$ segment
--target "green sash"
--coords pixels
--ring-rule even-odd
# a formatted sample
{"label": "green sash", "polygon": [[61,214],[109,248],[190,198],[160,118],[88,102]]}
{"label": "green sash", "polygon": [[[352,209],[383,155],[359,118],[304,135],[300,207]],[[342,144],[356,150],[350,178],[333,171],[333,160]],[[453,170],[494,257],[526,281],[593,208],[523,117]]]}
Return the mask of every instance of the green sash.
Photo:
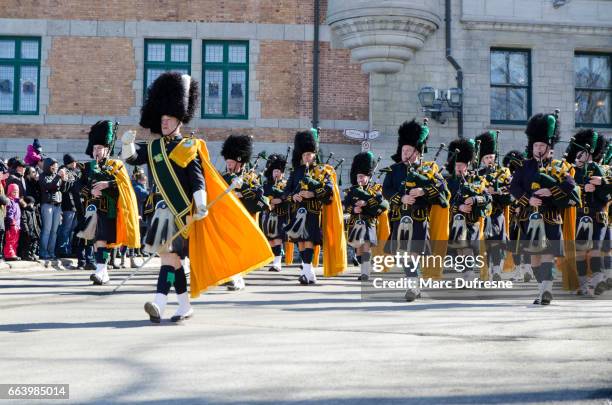
{"label": "green sash", "polygon": [[158,189],[162,195],[164,200],[174,215],[177,227],[182,228],[186,225],[186,216],[190,213],[191,205],[191,200],[186,194],[179,181],[175,171],[167,154],[164,140],[161,138],[149,142],[148,147],[148,158],[151,171]]}

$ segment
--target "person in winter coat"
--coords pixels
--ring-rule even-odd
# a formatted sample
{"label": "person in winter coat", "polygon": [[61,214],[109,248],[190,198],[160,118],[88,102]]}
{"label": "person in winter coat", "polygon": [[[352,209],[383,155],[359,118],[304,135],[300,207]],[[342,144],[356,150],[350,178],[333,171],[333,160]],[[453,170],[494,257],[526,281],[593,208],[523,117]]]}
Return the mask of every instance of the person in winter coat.
{"label": "person in winter coat", "polygon": [[27,145],[27,152],[24,160],[27,165],[33,167],[37,167],[43,159],[42,154],[42,147],[38,139],[34,139],[33,145]]}
{"label": "person in winter coat", "polygon": [[9,199],[5,196],[4,189],[4,182],[9,176],[7,167],[0,158],[0,259],[3,255],[4,240],[5,230],[5,226],[6,206],[10,203]]}
{"label": "person in winter coat", "polygon": [[21,209],[19,203],[19,187],[15,184],[10,184],[7,188],[7,195],[10,200],[6,210],[5,227],[6,228],[5,235],[4,258],[6,261],[21,260],[17,255],[17,253],[19,242],[21,219]]}
{"label": "person in winter coat", "polygon": [[32,261],[38,260],[38,255],[37,257],[40,235],[40,218],[36,208],[34,199],[30,196],[26,196],[23,201],[24,203],[22,210],[19,246],[19,255],[23,260]]}
{"label": "person in winter coat", "polygon": [[6,181],[6,188],[11,184],[16,184],[19,189],[19,194],[22,199],[26,194],[26,183],[24,177],[26,166],[25,162],[20,159],[14,159],[11,166],[9,172],[11,173]]}
{"label": "person in winter coat", "polygon": [[60,224],[62,211],[61,207],[62,197],[62,193],[66,191],[72,186],[73,182],[68,181],[66,170],[58,170],[58,165],[57,161],[51,158],[45,158],[43,166],[43,174],[39,177],[39,182],[41,190],[41,206],[42,228],[40,248],[40,258],[44,260],[56,260],[55,247],[58,228]]}
{"label": "person in winter coat", "polygon": [[39,174],[36,168],[28,166],[26,167],[24,176],[25,180],[26,188],[26,192],[25,196],[30,196],[34,199],[36,208],[40,207],[41,199],[41,193],[39,181]]}

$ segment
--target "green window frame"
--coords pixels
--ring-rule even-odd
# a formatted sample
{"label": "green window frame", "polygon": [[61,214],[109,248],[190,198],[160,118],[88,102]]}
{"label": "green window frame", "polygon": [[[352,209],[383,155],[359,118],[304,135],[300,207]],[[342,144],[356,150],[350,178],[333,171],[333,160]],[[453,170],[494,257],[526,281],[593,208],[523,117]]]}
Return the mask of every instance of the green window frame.
{"label": "green window frame", "polygon": [[143,100],[151,83],[162,73],[172,71],[191,75],[191,40],[171,39],[153,39],[145,39],[144,48],[144,68],[143,91]]}
{"label": "green window frame", "polygon": [[[604,128],[612,128],[612,53],[588,52],[575,52],[574,59],[575,107],[575,127],[581,127]],[[595,61],[597,61],[604,70],[603,72],[596,72]],[[585,64],[588,65],[588,70],[584,72]],[[591,109],[591,112],[585,112],[584,109]]]}
{"label": "green window frame", "polygon": [[204,40],[202,44],[202,98],[201,103],[202,119],[248,119],[249,89],[249,41],[232,41]]}
{"label": "green window frame", "polygon": [[[531,49],[494,47],[490,49],[490,110],[491,124],[524,125],[532,114],[532,84],[531,61]],[[505,69],[499,70],[500,60]],[[514,69],[518,66],[519,70],[511,70],[514,63]]]}
{"label": "green window frame", "polygon": [[[24,36],[0,36],[0,115],[39,115],[40,82],[41,38]],[[36,53],[35,58],[32,52]]]}

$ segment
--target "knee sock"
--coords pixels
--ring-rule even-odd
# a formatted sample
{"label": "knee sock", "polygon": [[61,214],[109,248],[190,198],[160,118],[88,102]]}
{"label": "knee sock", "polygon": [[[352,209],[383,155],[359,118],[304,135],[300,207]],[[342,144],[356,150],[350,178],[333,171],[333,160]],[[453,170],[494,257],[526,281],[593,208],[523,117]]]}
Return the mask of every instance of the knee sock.
{"label": "knee sock", "polygon": [[549,262],[546,262],[541,264],[540,269],[541,275],[541,279],[544,281],[552,281],[553,279],[553,267],[554,267],[553,263]]}
{"label": "knee sock", "polygon": [[579,277],[583,277],[587,275],[587,265],[585,260],[579,260],[581,261],[576,261],[576,265],[577,273]]}
{"label": "knee sock", "polygon": [[273,264],[276,267],[280,268],[282,264],[282,245],[278,245],[271,248],[274,255],[274,259]]}
{"label": "knee sock", "polygon": [[300,253],[302,260],[304,264],[312,264],[314,253],[314,249],[310,248],[307,248],[300,252]]}
{"label": "knee sock", "polygon": [[158,278],[157,287],[157,292],[167,296],[173,284],[175,284],[176,278],[176,274],[175,270],[173,266],[166,265],[162,265],[160,271]]}
{"label": "knee sock", "polygon": [[537,282],[540,283],[543,281],[542,275],[540,270],[541,268],[541,264],[540,266],[536,266],[532,265],[532,270]]}
{"label": "knee sock", "polygon": [[371,263],[370,264],[371,254],[368,252],[364,252],[360,257],[360,264],[361,274],[369,276]]}
{"label": "knee sock", "polygon": [[181,267],[175,271],[175,278],[174,285],[177,296],[184,293],[187,292],[187,284],[186,275],[183,267]]}
{"label": "knee sock", "polygon": [[96,251],[95,254],[95,258],[96,264],[107,264],[109,259],[110,254],[109,253],[109,249],[103,247],[99,247]]}

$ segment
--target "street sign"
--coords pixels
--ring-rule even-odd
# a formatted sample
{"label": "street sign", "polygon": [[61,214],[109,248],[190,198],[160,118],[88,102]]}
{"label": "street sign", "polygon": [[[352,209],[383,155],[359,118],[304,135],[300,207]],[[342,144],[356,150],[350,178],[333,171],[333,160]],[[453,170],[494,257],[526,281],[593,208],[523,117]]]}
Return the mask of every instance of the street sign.
{"label": "street sign", "polygon": [[349,138],[353,139],[366,140],[372,140],[377,138],[381,135],[380,134],[378,130],[368,131],[350,129],[344,130],[344,135]]}

